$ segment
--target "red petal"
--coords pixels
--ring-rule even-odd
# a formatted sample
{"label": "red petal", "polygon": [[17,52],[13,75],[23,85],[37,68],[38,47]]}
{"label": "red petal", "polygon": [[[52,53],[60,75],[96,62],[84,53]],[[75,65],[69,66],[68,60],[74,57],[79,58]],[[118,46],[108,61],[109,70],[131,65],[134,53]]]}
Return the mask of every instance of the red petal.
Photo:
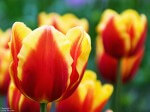
{"label": "red petal", "polygon": [[98,69],[99,69],[102,76],[106,79],[110,81],[115,81],[117,70],[117,60],[114,58],[113,58],[107,54],[105,53],[103,53],[98,59]]}
{"label": "red petal", "polygon": [[59,102],[56,109],[57,109],[56,112],[80,112],[82,107],[82,105],[80,101],[80,99],[78,95],[78,94],[77,90],[73,95],[68,98],[64,100]]}
{"label": "red petal", "polygon": [[113,18],[111,19],[110,19],[102,33],[102,35],[104,46],[106,52],[112,56],[115,57],[119,58],[125,55],[126,55],[125,43],[124,42],[123,38],[121,38],[119,32],[118,32],[114,23],[114,18]]}

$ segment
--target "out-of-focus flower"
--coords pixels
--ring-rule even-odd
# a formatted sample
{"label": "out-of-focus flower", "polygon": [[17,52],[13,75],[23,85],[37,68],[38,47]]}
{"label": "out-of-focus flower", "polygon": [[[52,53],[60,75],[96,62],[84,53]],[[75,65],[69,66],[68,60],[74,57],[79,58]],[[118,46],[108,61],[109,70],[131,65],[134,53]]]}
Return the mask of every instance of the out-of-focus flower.
{"label": "out-of-focus flower", "polygon": [[[115,58],[112,57],[106,53],[104,48],[103,45],[102,38],[98,37],[97,38],[96,43],[97,61],[96,59],[98,67],[98,68],[102,76],[106,79],[110,81],[114,81],[113,82],[116,80],[118,63],[119,60]],[[121,59],[121,71],[122,81],[125,82],[132,78],[135,74],[138,69],[140,63],[142,59],[144,52],[144,48],[141,48],[137,53],[132,56],[125,57]]]}
{"label": "out-of-focus flower", "polygon": [[18,89],[26,96],[41,103],[46,103],[51,102],[57,100],[61,100],[66,98],[72,94],[77,87],[81,80],[87,64],[88,59],[91,49],[91,41],[89,36],[82,27],[76,27],[69,30],[66,35],[65,35],[57,30],[52,26],[43,26],[36,29],[32,31],[26,26],[23,23],[15,22],[12,28],[12,36],[10,44],[13,60],[11,64],[10,69],[11,75]]}
{"label": "out-of-focus flower", "polygon": [[102,18],[97,28],[97,30],[100,36],[102,37],[103,43],[105,50],[106,53],[116,58],[121,58],[125,56],[132,56],[138,53],[141,49],[143,47],[146,36],[147,30],[147,20],[145,15],[143,14],[139,15],[135,10],[129,9],[120,14],[119,14],[112,10],[108,9],[103,13]]}
{"label": "out-of-focus flower", "polygon": [[8,105],[11,110],[17,112],[40,112],[40,105],[39,103],[32,100],[28,98],[27,98],[22,94],[21,93],[16,87],[13,82],[12,80],[9,86],[7,100],[8,98]]}
{"label": "out-of-focus flower", "polygon": [[10,30],[8,30],[5,32],[4,33],[1,29],[0,32],[0,94],[2,95],[6,95],[10,80],[9,71],[9,66],[11,58],[9,57],[11,57],[10,52],[8,45],[8,41],[10,40]]}
{"label": "out-of-focus flower", "polygon": [[64,100],[57,103],[56,106],[56,112],[101,112],[103,108],[107,102],[113,91],[113,86],[109,84],[102,85],[100,81],[96,79],[96,75],[93,71],[87,70],[86,71],[82,80],[75,92],[68,98]]}
{"label": "out-of-focus flower", "polygon": [[60,14],[55,13],[51,13],[47,14],[43,12],[41,13],[40,13],[38,18],[39,26],[46,25],[51,25],[53,26],[58,30],[65,34],[67,33],[70,28],[72,28],[76,26],[82,26],[85,30],[87,32],[89,27],[88,22],[87,20],[83,18],[81,19],[79,19],[74,15],[70,13],[66,14],[62,16],[58,15]]}

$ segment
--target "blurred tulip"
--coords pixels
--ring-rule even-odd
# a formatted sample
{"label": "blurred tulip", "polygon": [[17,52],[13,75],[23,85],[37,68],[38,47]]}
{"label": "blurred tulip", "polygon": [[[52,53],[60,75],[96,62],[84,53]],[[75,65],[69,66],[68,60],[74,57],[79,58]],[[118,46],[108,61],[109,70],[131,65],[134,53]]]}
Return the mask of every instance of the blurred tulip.
{"label": "blurred tulip", "polygon": [[65,34],[67,33],[69,29],[74,27],[77,26],[82,26],[87,33],[88,31],[88,29],[89,25],[87,20],[83,18],[84,19],[79,19],[74,15],[69,13],[62,16],[58,15],[60,14],[54,13],[47,14],[43,12],[39,14],[38,23],[39,21],[39,26],[46,25],[51,25],[53,26],[58,30]]}
{"label": "blurred tulip", "polygon": [[12,36],[10,44],[13,60],[11,64],[10,69],[11,75],[18,89],[26,96],[32,99],[41,103],[46,103],[51,102],[57,100],[61,100],[66,98],[72,94],[77,87],[81,80],[87,64],[88,59],[91,49],[91,43],[89,35],[80,27],[76,27],[69,30],[66,35],[63,34],[57,30],[52,26],[43,26],[36,29],[32,31],[26,26],[23,23],[15,22],[12,28]]}
{"label": "blurred tulip", "polygon": [[93,71],[87,70],[85,73],[83,78],[81,82],[76,90],[73,94],[73,95],[69,97],[69,98],[59,102],[58,103],[56,106],[56,112],[101,112],[103,108],[107,102],[113,91],[113,86],[109,84],[102,85],[100,81],[96,79],[96,75]]}
{"label": "blurred tulip", "polygon": [[[96,41],[97,45],[96,43],[97,48],[96,46],[97,56],[97,62],[98,68],[102,76],[106,79],[110,81],[114,81],[113,82],[116,80],[118,63],[119,59],[118,61],[117,59],[112,57],[106,53],[104,48],[103,45],[102,38],[99,37],[98,36]],[[140,63],[142,59],[144,52],[144,48],[141,48],[137,53],[132,56],[122,58],[121,61],[121,71],[122,81],[125,83],[126,82],[133,77],[138,69]]]}
{"label": "blurred tulip", "polygon": [[5,95],[7,94],[7,90],[9,85],[10,79],[9,72],[8,67],[9,69],[10,59],[10,55],[11,57],[10,51],[8,46],[8,42],[10,39],[10,30],[8,30],[5,32],[4,32],[0,30],[0,95]]}
{"label": "blurred tulip", "polygon": [[13,82],[11,80],[10,86],[9,84],[8,97],[8,106],[12,111],[19,112],[40,112],[40,105],[39,103],[27,98],[22,94],[21,93],[15,86]]}
{"label": "blurred tulip", "polygon": [[115,57],[116,58],[121,58],[125,56],[132,56],[138,53],[143,47],[146,38],[147,28],[147,20],[145,15],[143,14],[139,15],[135,10],[129,9],[125,11],[119,15],[119,14],[112,10],[108,9],[103,13],[102,18],[97,28],[97,30],[99,34],[102,38],[104,47],[105,48],[105,52],[111,56]]}

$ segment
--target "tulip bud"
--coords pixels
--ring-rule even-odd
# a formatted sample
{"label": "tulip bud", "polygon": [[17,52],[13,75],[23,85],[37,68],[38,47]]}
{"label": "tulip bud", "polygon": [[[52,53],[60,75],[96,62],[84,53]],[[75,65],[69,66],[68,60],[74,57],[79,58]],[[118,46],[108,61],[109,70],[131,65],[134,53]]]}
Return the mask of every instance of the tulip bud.
{"label": "tulip bud", "polygon": [[109,84],[102,85],[101,82],[96,79],[96,75],[93,71],[87,70],[86,71],[82,80],[80,84],[76,90],[69,98],[64,100],[57,103],[56,108],[56,112],[101,112],[103,108],[107,102],[113,91],[113,86]]}
{"label": "tulip bud", "polygon": [[41,103],[46,103],[51,102],[57,100],[61,100],[66,98],[72,94],[79,84],[83,76],[87,63],[90,51],[91,51],[91,43],[89,35],[80,27],[76,27],[69,30],[66,35],[65,35],[57,30],[52,26],[43,26],[38,28],[33,31],[23,24],[23,23],[15,22],[12,28],[12,38],[10,44],[13,60],[11,64],[10,69],[11,75],[18,89],[26,96],[32,99]]}
{"label": "tulip bud", "polygon": [[147,19],[145,15],[143,14],[139,15],[135,10],[129,9],[119,14],[112,10],[108,9],[102,14],[102,18],[97,28],[97,30],[99,34],[102,38],[103,43],[104,47],[106,53],[115,58],[121,58],[125,56],[132,56],[138,53],[141,48],[143,48],[146,37],[147,29]]}
{"label": "tulip bud", "polygon": [[84,31],[88,32],[88,26],[89,28],[88,22],[87,20],[83,18],[84,19],[79,19],[74,15],[69,13],[62,16],[58,15],[60,14],[54,13],[47,14],[43,12],[39,14],[38,23],[39,21],[39,26],[46,25],[51,25],[53,26],[58,30],[65,34],[67,33],[69,29],[74,27],[77,26],[81,26],[86,30]]}
{"label": "tulip bud", "polygon": [[[102,76],[106,79],[110,81],[114,82],[116,81],[118,62],[119,60],[109,55],[105,51],[104,46],[103,48],[102,38],[98,37],[97,36],[96,44],[97,42],[96,46],[98,47],[96,47],[97,55],[97,62],[98,68]],[[137,53],[132,56],[124,57],[121,59],[121,74],[122,80],[124,83],[131,79],[135,74],[138,69],[144,53],[144,48],[141,48]]]}
{"label": "tulip bud", "polygon": [[11,80],[10,86],[9,84],[8,96],[7,100],[8,98],[8,106],[12,111],[19,112],[40,112],[40,105],[39,103],[27,98],[22,94],[21,93],[15,86],[13,82]]}
{"label": "tulip bud", "polygon": [[10,51],[8,47],[8,42],[10,38],[10,32],[8,29],[6,32],[2,32],[0,29],[0,94],[2,95],[6,95],[10,80],[9,72],[8,67],[9,69],[10,60],[10,55],[11,57],[10,52]]}

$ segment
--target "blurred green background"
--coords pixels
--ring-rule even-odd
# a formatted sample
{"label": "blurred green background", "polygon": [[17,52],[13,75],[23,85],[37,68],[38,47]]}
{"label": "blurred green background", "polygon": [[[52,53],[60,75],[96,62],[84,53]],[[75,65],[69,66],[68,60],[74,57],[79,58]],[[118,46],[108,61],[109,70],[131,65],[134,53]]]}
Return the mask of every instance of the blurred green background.
{"label": "blurred green background", "polygon": [[[25,23],[25,24],[33,29],[37,27],[37,19],[38,13],[42,11],[49,12],[57,12],[61,14],[67,13],[69,12],[73,13],[80,18],[82,17],[87,18],[90,24],[90,28],[89,33],[91,37],[92,41],[92,52],[89,59],[88,68],[93,70],[97,72],[96,66],[95,63],[95,38],[97,34],[95,29],[98,23],[102,13],[105,9],[110,8],[116,10],[117,12],[121,12],[125,10],[126,9],[131,8],[136,10],[140,13],[144,13],[147,17],[149,22],[150,18],[150,0],[0,0],[0,27],[4,30],[8,29],[6,28],[11,28],[12,24],[16,21],[21,21]],[[141,65],[139,70],[136,75],[129,83],[123,86],[120,107],[121,105],[121,112],[150,112],[150,79],[150,48],[149,29],[148,29],[148,33],[147,37],[146,44],[145,54]],[[1,108],[4,104],[1,99],[0,104]],[[104,82],[105,82],[100,75],[97,76]],[[107,108],[109,108],[110,104],[110,100],[106,107]],[[150,27],[150,25],[148,22],[148,28]]]}

